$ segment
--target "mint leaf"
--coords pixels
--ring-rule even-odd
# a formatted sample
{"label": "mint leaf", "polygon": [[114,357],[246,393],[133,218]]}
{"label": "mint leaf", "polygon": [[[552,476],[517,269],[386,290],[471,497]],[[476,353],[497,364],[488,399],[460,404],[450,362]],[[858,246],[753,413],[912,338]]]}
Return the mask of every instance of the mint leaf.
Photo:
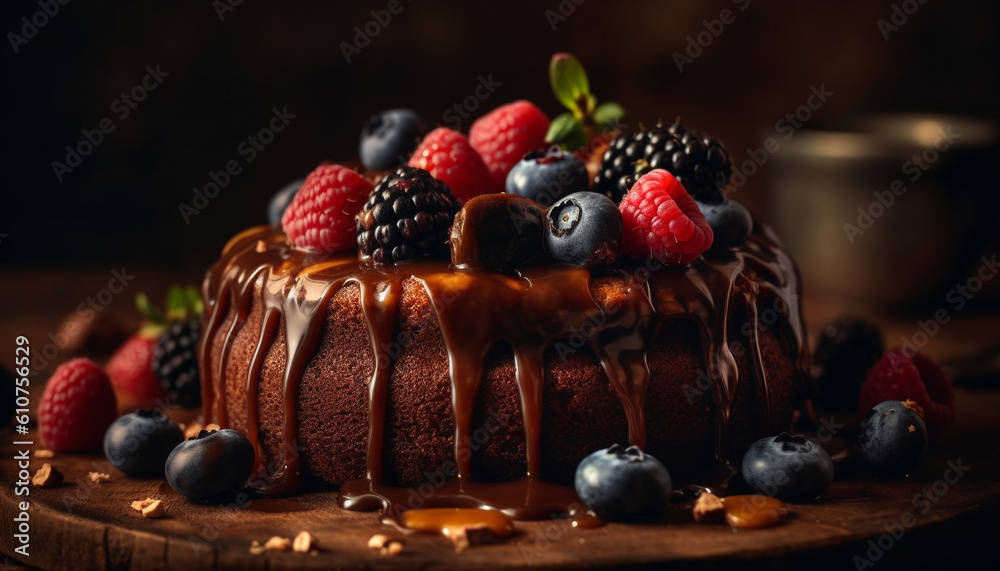
{"label": "mint leaf", "polygon": [[589,84],[585,71],[581,63],[573,55],[566,53],[557,53],[552,58],[550,64],[550,81],[556,98],[569,110],[578,117],[585,117],[593,108],[594,97],[590,95]]}
{"label": "mint leaf", "polygon": [[189,285],[184,288],[185,302],[185,307],[188,313],[188,317],[197,317],[203,312],[204,308],[199,290],[194,286]]}
{"label": "mint leaf", "polygon": [[595,110],[593,115],[594,121],[600,128],[615,130],[621,127],[625,115],[625,111],[619,104],[612,102],[606,102],[599,105]]}
{"label": "mint leaf", "polygon": [[547,143],[559,145],[564,151],[574,151],[586,145],[588,140],[585,130],[581,121],[571,113],[563,113],[555,118],[551,123],[545,139]]}

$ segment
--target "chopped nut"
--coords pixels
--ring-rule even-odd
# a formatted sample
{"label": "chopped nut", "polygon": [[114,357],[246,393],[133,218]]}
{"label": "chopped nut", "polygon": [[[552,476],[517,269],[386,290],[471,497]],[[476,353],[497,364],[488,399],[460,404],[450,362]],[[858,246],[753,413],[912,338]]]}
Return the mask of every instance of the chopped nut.
{"label": "chopped nut", "polygon": [[724,505],[720,498],[710,493],[706,492],[701,494],[697,500],[693,509],[693,515],[696,522],[700,522],[704,520],[721,520],[724,512]]}
{"label": "chopped nut", "polygon": [[292,547],[292,542],[290,539],[277,536],[272,536],[264,545],[264,549],[268,550],[283,551],[289,551]]}
{"label": "chopped nut", "polygon": [[258,555],[263,553],[267,550],[257,540],[253,540],[251,545],[249,549],[249,553],[253,555]]}
{"label": "chopped nut", "polygon": [[214,423],[210,423],[203,428],[203,430],[208,431],[208,432],[221,430],[221,428],[218,424]]}
{"label": "chopped nut", "polygon": [[292,546],[293,551],[300,553],[308,553],[314,544],[314,537],[307,531],[302,531],[294,538]]}
{"label": "chopped nut", "polygon": [[157,518],[165,514],[166,509],[163,503],[159,500],[152,500],[149,504],[142,508],[141,512],[144,517],[151,519]]}
{"label": "chopped nut", "polygon": [[96,484],[99,484],[110,480],[110,475],[105,473],[95,472],[89,472],[88,476],[91,481]]}
{"label": "chopped nut", "polygon": [[393,541],[388,544],[380,549],[380,554],[386,556],[394,556],[400,553],[403,549],[403,545],[399,542]]}
{"label": "chopped nut", "polygon": [[40,469],[36,473],[32,479],[32,484],[41,487],[50,487],[58,485],[63,482],[63,474],[49,463],[44,463]]}
{"label": "chopped nut", "polygon": [[258,240],[256,244],[256,248],[255,248],[257,253],[261,253],[267,250],[267,244],[262,240]]}
{"label": "chopped nut", "polygon": [[183,428],[184,437],[185,439],[197,437],[200,431],[203,429],[203,425],[200,422],[194,421],[190,423],[190,424]]}
{"label": "chopped nut", "polygon": [[40,449],[35,451],[34,457],[38,459],[50,459],[55,457],[55,453],[51,450],[45,449]]}
{"label": "chopped nut", "polygon": [[383,534],[376,534],[371,537],[368,542],[367,547],[375,549],[379,549],[385,546],[388,542],[388,537]]}
{"label": "chopped nut", "polygon": [[132,509],[139,511],[141,511],[150,505],[157,500],[151,498],[147,498],[143,500],[133,501],[131,504]]}
{"label": "chopped nut", "polygon": [[491,542],[495,540],[497,536],[489,526],[483,525],[468,525],[462,526],[446,527],[442,533],[453,542],[456,552],[460,552],[469,547]]}
{"label": "chopped nut", "polygon": [[908,428],[909,432],[913,433],[914,432],[916,431],[915,426],[911,424]]}
{"label": "chopped nut", "polygon": [[924,416],[924,411],[922,407],[915,401],[906,398],[903,402],[904,407],[912,410],[918,414],[922,419]]}

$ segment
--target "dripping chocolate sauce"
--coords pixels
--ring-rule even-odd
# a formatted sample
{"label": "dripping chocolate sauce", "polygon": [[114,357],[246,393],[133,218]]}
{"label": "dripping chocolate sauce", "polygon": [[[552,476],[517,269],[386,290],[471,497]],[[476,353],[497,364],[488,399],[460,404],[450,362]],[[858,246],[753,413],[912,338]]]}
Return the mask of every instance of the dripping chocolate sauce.
{"label": "dripping chocolate sauce", "polygon": [[[696,324],[713,388],[716,417],[716,455],[724,480],[733,473],[725,454],[731,412],[740,379],[727,339],[731,309],[741,310],[752,327],[749,344],[756,394],[762,409],[762,423],[770,418],[767,376],[759,348],[758,300],[766,295],[782,302],[788,324],[777,331],[788,355],[795,355],[797,374],[804,379],[808,365],[800,317],[798,282],[794,264],[767,229],[757,225],[741,251],[724,253],[689,267],[640,268],[622,266],[602,272],[620,276],[626,285],[626,299],[606,308],[592,298],[591,274],[587,269],[538,265],[524,268],[520,278],[478,269],[454,269],[445,261],[427,260],[378,269],[352,255],[318,260],[312,253],[290,247],[284,234],[273,227],[254,227],[235,236],[225,247],[221,258],[208,272],[203,287],[207,319],[199,350],[205,420],[228,426],[226,364],[236,334],[245,322],[258,281],[264,312],[245,384],[248,436],[261,463],[259,384],[265,357],[284,323],[288,351],[282,385],[284,443],[279,471],[265,490],[268,495],[288,494],[298,489],[302,468],[294,451],[297,438],[296,406],[299,381],[319,342],[329,299],[343,286],[357,283],[376,363],[368,384],[369,418],[366,477],[341,486],[338,503],[345,508],[361,510],[385,509],[388,515],[406,509],[408,490],[383,483],[383,447],[391,357],[378,349],[396,338],[395,326],[403,279],[416,279],[425,289],[435,311],[448,354],[455,428],[455,458],[458,476],[447,481],[422,507],[478,507],[500,509],[518,519],[541,519],[570,512],[582,505],[572,488],[548,483],[539,478],[543,370],[542,357],[547,346],[577,331],[596,315],[604,316],[594,335],[587,337],[620,402],[627,421],[630,444],[645,447],[645,400],[650,374],[646,359],[648,344],[664,319],[685,318]],[[500,340],[509,343],[513,351],[526,439],[527,471],[523,478],[511,482],[481,483],[472,480],[471,458],[459,449],[470,436],[473,411],[487,353]],[[209,360],[212,341],[235,308],[215,367]]]}

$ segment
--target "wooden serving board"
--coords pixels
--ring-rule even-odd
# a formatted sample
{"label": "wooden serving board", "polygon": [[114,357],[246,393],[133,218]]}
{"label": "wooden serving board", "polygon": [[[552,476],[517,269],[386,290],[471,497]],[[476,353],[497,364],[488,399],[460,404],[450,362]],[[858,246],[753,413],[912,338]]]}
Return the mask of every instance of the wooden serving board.
{"label": "wooden serving board", "polygon": [[[54,488],[30,488],[30,558],[15,554],[14,526],[20,498],[14,495],[16,472],[12,431],[3,430],[0,459],[0,549],[10,562],[47,569],[382,569],[410,568],[445,569],[622,567],[674,562],[686,568],[755,567],[859,568],[858,556],[882,569],[977,557],[977,548],[986,553],[1000,537],[996,510],[1000,508],[1000,418],[1000,391],[978,392],[959,390],[959,421],[953,431],[906,481],[883,481],[861,478],[835,482],[820,502],[792,506],[793,514],[784,525],[769,529],[735,531],[723,524],[695,524],[687,507],[673,507],[660,523],[641,525],[610,524],[596,529],[577,529],[564,520],[517,523],[518,534],[499,543],[472,547],[458,554],[443,536],[407,535],[380,523],[378,514],[350,512],[337,507],[335,491],[320,491],[282,499],[256,500],[243,509],[194,504],[175,494],[162,479],[132,480],[110,468],[100,455],[59,455],[50,460],[32,459],[32,472],[48,461],[65,473],[66,483]],[[291,538],[305,529],[318,539],[317,553],[269,552],[255,556],[248,551],[253,539],[262,543],[274,535]],[[367,547],[368,538],[381,532],[404,543],[404,552],[391,558]],[[129,505],[148,496],[164,500],[168,515],[156,520],[145,519]],[[111,481],[97,486],[86,477],[89,471],[111,472]],[[906,530],[898,540],[886,535],[887,527]],[[953,464],[970,466],[956,481]],[[934,499],[921,499],[926,488]],[[948,475],[955,483],[942,483]]]}

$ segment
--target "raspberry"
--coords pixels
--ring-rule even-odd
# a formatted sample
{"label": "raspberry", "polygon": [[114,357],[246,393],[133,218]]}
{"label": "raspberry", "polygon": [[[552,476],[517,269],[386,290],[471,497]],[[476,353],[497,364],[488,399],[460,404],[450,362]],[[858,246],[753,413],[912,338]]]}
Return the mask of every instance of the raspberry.
{"label": "raspberry", "polygon": [[673,175],[661,168],[643,175],[623,198],[619,206],[623,218],[624,226],[622,252],[637,259],[652,255],[662,262],[684,265],[690,264],[711,246],[714,234],[695,201]]}
{"label": "raspberry", "polygon": [[372,184],[356,172],[340,165],[322,164],[309,174],[299,191],[288,206],[281,220],[283,228],[292,244],[297,247],[317,249],[329,254],[344,252],[354,248],[355,237],[353,224],[355,215],[372,188]]}
{"label": "raspberry", "polygon": [[615,139],[604,153],[598,173],[595,179],[595,189],[617,201],[630,189],[636,178],[652,169],[662,168],[671,172],[692,196],[704,203],[717,204],[723,201],[722,190],[732,174],[732,162],[721,142],[700,132],[688,130],[678,122],[666,127],[659,122],[654,128],[620,136]]}
{"label": "raspberry", "polygon": [[414,152],[408,165],[428,171],[433,177],[447,184],[457,198],[463,203],[480,194],[501,192],[504,183],[496,184],[490,174],[489,170],[481,157],[464,136],[457,132],[441,127],[430,132],[423,140]]}
{"label": "raspberry", "polygon": [[357,217],[357,241],[362,254],[377,264],[388,265],[420,257],[442,254],[446,251],[449,233],[455,214],[459,209],[458,203],[447,184],[433,177],[427,171],[412,167],[401,167],[381,180],[371,193],[367,202]]}
{"label": "raspberry", "polygon": [[924,410],[924,419],[932,442],[950,426],[954,418],[955,408],[955,394],[950,379],[931,358],[920,352],[909,352],[900,346],[889,350],[871,369],[866,380],[861,387],[859,411],[863,415],[883,401],[894,400],[902,401],[913,400]]}
{"label": "raspberry", "polygon": [[530,151],[544,146],[546,134],[549,128],[549,119],[535,106],[524,99],[497,108],[473,123],[470,129],[469,138],[471,145],[481,156],[489,169],[497,188],[503,188],[509,171]]}
{"label": "raspberry", "polygon": [[142,408],[154,408],[166,400],[167,394],[154,374],[152,369],[153,349],[156,343],[156,335],[149,336],[141,332],[132,336],[118,347],[107,363],[105,368],[113,386],[119,403],[124,412]]}
{"label": "raspberry", "polygon": [[106,373],[91,360],[80,358],[70,361],[58,367],[46,385],[38,410],[38,420],[41,435],[48,447],[57,451],[83,451],[101,448],[105,432],[116,418],[116,401],[114,391]]}
{"label": "raspberry", "polygon": [[186,408],[192,408],[198,406],[201,400],[201,389],[197,355],[197,346],[200,335],[200,321],[198,317],[173,323],[158,339],[153,350],[152,369],[167,394],[167,401],[171,404],[176,404]]}

